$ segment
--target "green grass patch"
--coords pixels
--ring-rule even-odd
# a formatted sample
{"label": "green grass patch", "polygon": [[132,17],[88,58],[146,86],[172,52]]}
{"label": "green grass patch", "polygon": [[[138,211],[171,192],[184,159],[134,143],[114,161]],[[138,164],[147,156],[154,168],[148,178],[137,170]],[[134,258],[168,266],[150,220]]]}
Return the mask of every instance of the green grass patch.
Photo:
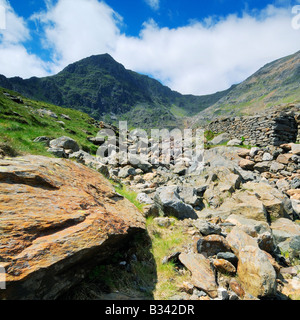
{"label": "green grass patch", "polygon": [[127,188],[122,184],[117,183],[111,180],[110,181],[113,185],[115,189],[115,191],[121,195],[135,205],[140,212],[144,212],[143,211],[144,204],[142,204],[136,199],[137,197],[137,193]]}
{"label": "green grass patch", "polygon": [[172,262],[165,264],[162,263],[164,257],[181,250],[186,243],[190,243],[192,241],[191,236],[184,232],[183,228],[175,217],[176,223],[172,226],[168,228],[160,228],[155,222],[153,217],[147,218],[146,226],[152,242],[152,246],[151,251],[155,261],[157,270],[158,281],[154,293],[155,300],[167,300],[178,293],[178,288],[182,283],[182,282],[190,280],[190,273],[186,270],[183,269],[179,271],[178,267]]}
{"label": "green grass patch", "polygon": [[204,133],[204,137],[205,137],[207,141],[210,141],[214,139],[215,136],[216,138],[217,134],[218,133],[215,133],[210,130],[206,130]]}
{"label": "green grass patch", "polygon": [[[83,150],[95,155],[98,148],[87,140],[87,136],[96,136],[99,130],[95,124],[94,119],[82,112],[49,104],[44,102],[36,101],[20,96],[19,94],[6,89],[0,88],[0,139],[3,144],[7,144],[14,150],[16,154],[29,154],[51,156],[47,151],[47,146],[41,143],[36,143],[32,141],[39,136],[46,136],[54,139],[63,136],[67,136],[75,140]],[[17,96],[21,98],[24,103],[20,104],[13,101],[2,93],[7,92],[12,96]],[[52,111],[57,115],[57,119],[47,115],[42,115],[38,109],[44,109]],[[68,116],[71,120],[66,120],[62,115]],[[64,125],[57,122],[63,121]]]}
{"label": "green grass patch", "polygon": [[173,115],[177,117],[184,117],[188,116],[188,112],[186,110],[175,105],[172,105],[171,109],[170,110]]}

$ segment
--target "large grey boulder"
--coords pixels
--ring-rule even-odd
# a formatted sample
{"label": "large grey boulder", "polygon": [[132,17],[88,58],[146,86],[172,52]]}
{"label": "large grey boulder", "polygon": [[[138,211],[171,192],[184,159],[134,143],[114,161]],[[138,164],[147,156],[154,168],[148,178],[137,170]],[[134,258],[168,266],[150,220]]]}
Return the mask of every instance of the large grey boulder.
{"label": "large grey boulder", "polygon": [[275,240],[282,253],[289,254],[289,256],[299,258],[300,246],[300,225],[296,224],[292,220],[281,218],[271,224],[271,227],[273,234]]}
{"label": "large grey boulder", "polygon": [[50,148],[61,148],[65,150],[73,150],[71,151],[76,152],[80,149],[76,141],[73,139],[69,137],[64,136],[57,139],[51,140],[50,143]]}
{"label": "large grey boulder", "polygon": [[118,174],[118,177],[121,178],[127,178],[129,176],[135,176],[136,174],[136,172],[134,168],[130,166],[126,166],[122,168],[121,168]]}
{"label": "large grey boulder", "polygon": [[138,201],[143,204],[152,204],[155,202],[145,193],[140,193],[137,195],[137,199],[136,197],[137,201]]}
{"label": "large grey boulder", "polygon": [[230,140],[227,144],[227,146],[238,146],[242,144],[242,140],[238,139],[234,139]]}
{"label": "large grey boulder", "polygon": [[300,214],[300,201],[298,200],[296,200],[292,199],[291,201],[292,207],[295,213],[299,216]]}
{"label": "large grey boulder", "polygon": [[300,236],[297,236],[289,238],[283,242],[279,243],[278,247],[283,254],[288,255],[289,258],[294,259],[299,259],[300,257]]}
{"label": "large grey boulder", "polygon": [[271,233],[271,230],[268,223],[263,221],[259,221],[252,219],[246,218],[241,215],[239,215],[231,214],[226,220],[226,222],[228,222],[238,227],[246,233],[252,237],[258,237],[258,235],[263,234],[267,232]]}
{"label": "large grey boulder", "polygon": [[258,183],[254,182],[247,182],[242,186],[247,190],[251,190],[262,203],[265,207],[267,211],[269,216],[276,219],[284,216],[285,212],[284,203],[286,196],[276,188],[267,183],[261,182]]}
{"label": "large grey boulder", "polygon": [[256,246],[244,246],[239,252],[239,260],[237,272],[243,286],[247,292],[255,297],[261,298],[263,297],[272,296],[276,294],[277,287],[276,278],[276,273],[274,268],[268,258],[267,254]]}
{"label": "large grey boulder", "polygon": [[86,152],[82,150],[78,151],[77,151],[69,155],[69,159],[75,159],[77,162],[88,165],[87,164],[92,161],[95,161],[95,158],[93,156]]}
{"label": "large grey boulder", "polygon": [[257,147],[252,147],[249,154],[251,158],[252,157],[253,157],[257,154],[260,149]]}
{"label": "large grey boulder", "polygon": [[88,137],[87,140],[97,146],[100,146],[104,144],[105,143],[105,139],[102,137]]}
{"label": "large grey boulder", "polygon": [[282,164],[277,162],[277,161],[273,161],[271,162],[270,171],[275,173],[284,169],[286,167]]}
{"label": "large grey boulder", "polygon": [[67,157],[65,152],[63,148],[59,148],[51,147],[52,148],[48,148],[47,151],[48,152],[59,158],[65,158]]}
{"label": "large grey boulder", "polygon": [[259,172],[261,172],[259,173],[265,172],[270,170],[271,163],[268,161],[264,161],[262,162],[256,163],[253,168]]}
{"label": "large grey boulder", "polygon": [[270,153],[266,152],[263,154],[262,161],[272,161],[273,159],[273,157]]}
{"label": "large grey boulder", "polygon": [[142,170],[144,173],[149,172],[152,167],[152,163],[151,165],[148,160],[149,160],[147,156],[143,155],[129,154],[128,157],[129,162],[134,168],[138,168]]}
{"label": "large grey boulder", "polygon": [[256,196],[254,193],[247,190],[239,190],[232,195],[232,196],[225,199],[223,204],[221,205],[219,209],[228,212],[228,216],[226,218],[231,214],[240,215],[245,218],[252,219],[260,221],[264,221],[267,222],[268,218],[268,214],[266,209],[262,202]]}
{"label": "large grey boulder", "polygon": [[207,221],[198,219],[193,224],[200,232],[203,236],[211,235],[216,234],[220,235],[222,230],[221,227],[215,224],[211,223]]}
{"label": "large grey boulder", "polygon": [[191,187],[180,187],[179,186],[178,191],[180,197],[185,203],[194,207],[198,206],[201,202],[197,195],[197,191],[195,188]]}
{"label": "large grey boulder", "polygon": [[300,144],[296,144],[292,143],[290,144],[291,146],[291,153],[296,155],[300,155]]}
{"label": "large grey boulder", "polygon": [[159,210],[161,216],[173,216],[179,219],[184,219],[189,218],[194,219],[198,219],[198,217],[192,206],[185,203],[182,199],[179,194],[179,190],[178,186],[169,186],[165,187],[161,187],[157,189],[154,199],[155,203]]}

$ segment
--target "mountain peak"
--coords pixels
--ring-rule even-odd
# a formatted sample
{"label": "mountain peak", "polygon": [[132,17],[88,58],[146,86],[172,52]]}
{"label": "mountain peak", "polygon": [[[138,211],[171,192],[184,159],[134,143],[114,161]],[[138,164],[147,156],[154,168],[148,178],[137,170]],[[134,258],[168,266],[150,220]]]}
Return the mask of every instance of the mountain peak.
{"label": "mountain peak", "polygon": [[99,63],[103,62],[101,63],[107,62],[119,64],[110,54],[106,53],[105,54],[93,55],[89,57],[83,59],[77,62],[82,62],[95,63],[95,64]]}
{"label": "mountain peak", "polygon": [[121,64],[114,60],[112,56],[107,53],[104,54],[94,55],[93,55],[73,63],[69,65],[60,72],[68,72],[72,73],[77,72],[79,71],[81,74],[82,68],[88,68],[90,67],[98,69],[108,69],[108,71],[113,68],[120,68],[125,69]]}

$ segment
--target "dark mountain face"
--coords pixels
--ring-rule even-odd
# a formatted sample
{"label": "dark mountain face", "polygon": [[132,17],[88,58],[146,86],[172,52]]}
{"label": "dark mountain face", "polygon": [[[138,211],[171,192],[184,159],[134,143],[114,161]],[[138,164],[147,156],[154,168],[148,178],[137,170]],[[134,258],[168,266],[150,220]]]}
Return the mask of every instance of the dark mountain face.
{"label": "dark mountain face", "polygon": [[159,82],[147,76],[125,69],[123,65],[119,64],[108,54],[89,57],[70,65],[56,75],[42,78],[35,77],[25,80],[18,77],[12,78],[0,77],[0,86],[16,91],[30,98],[44,101],[58,105],[84,111],[96,119],[109,121],[112,119],[127,120],[131,126],[141,126],[162,128],[182,126],[182,119],[179,119],[178,114],[190,116],[195,114],[217,102],[221,98],[228,93],[228,90],[211,95],[203,96],[182,95],[163,85]]}

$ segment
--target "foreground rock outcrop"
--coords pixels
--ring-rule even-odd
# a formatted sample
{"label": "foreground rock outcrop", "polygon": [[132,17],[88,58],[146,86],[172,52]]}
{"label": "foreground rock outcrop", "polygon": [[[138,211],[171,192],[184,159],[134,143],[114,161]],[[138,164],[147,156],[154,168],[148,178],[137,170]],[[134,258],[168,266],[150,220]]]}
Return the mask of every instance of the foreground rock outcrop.
{"label": "foreground rock outcrop", "polygon": [[54,299],[81,281],[88,271],[96,264],[105,260],[129,240],[132,235],[145,229],[144,219],[136,208],[127,200],[115,192],[109,182],[105,180],[101,174],[80,164],[67,160],[35,156],[27,156],[23,158],[5,159],[0,161],[0,264],[6,268],[6,290],[0,290],[0,299]]}

